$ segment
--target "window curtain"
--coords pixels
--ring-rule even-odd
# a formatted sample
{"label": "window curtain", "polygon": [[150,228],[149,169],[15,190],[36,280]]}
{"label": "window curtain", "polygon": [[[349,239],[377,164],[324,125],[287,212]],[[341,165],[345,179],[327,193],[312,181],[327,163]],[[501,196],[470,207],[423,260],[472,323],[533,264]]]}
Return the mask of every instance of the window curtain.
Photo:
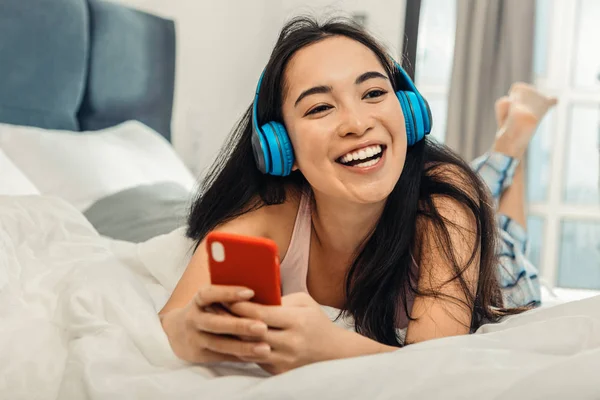
{"label": "window curtain", "polygon": [[448,112],[446,144],[467,160],[471,160],[489,150],[493,142],[496,130],[494,107],[495,100],[507,93],[512,83],[517,81],[531,82],[533,77],[533,54],[535,22],[535,0],[457,0],[457,17],[454,59],[448,99]]}

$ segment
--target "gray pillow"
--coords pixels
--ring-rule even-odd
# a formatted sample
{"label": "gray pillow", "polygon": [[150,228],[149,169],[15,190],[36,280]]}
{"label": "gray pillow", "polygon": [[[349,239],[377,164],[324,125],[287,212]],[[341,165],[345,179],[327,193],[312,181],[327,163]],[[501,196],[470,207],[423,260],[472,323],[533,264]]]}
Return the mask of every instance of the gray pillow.
{"label": "gray pillow", "polygon": [[169,182],[162,182],[153,184],[137,186],[100,199],[85,211],[84,215],[101,235],[116,239],[138,243],[162,234],[166,234],[186,224],[186,219],[192,199],[192,193],[177,183]]}

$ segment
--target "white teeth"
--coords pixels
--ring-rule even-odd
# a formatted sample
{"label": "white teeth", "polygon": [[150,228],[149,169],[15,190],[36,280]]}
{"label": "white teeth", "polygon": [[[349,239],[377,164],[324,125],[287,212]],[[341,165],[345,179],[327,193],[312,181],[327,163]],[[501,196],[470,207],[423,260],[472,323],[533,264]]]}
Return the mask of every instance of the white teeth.
{"label": "white teeth", "polygon": [[350,153],[348,153],[340,158],[341,163],[347,163],[354,160],[360,160],[372,157],[382,152],[382,147],[379,145],[375,145]]}
{"label": "white teeth", "polygon": [[376,164],[380,159],[380,157],[378,158],[361,163],[358,164],[354,167],[364,168],[372,166]]}

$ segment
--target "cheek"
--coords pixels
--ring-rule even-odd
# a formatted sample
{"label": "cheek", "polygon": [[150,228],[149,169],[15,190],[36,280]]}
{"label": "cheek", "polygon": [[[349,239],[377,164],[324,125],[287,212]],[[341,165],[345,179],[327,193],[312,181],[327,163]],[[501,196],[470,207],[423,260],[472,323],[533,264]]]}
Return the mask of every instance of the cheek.
{"label": "cheek", "polygon": [[328,160],[327,154],[329,135],[315,127],[308,124],[294,126],[289,133],[290,140],[293,147],[297,165],[302,169],[307,169],[314,168]]}
{"label": "cheek", "polygon": [[396,110],[394,113],[394,118],[391,119],[393,126],[391,127],[392,131],[398,133],[395,135],[397,140],[402,141],[406,146],[407,140],[405,121],[405,118],[401,108],[398,103]]}
{"label": "cheek", "polygon": [[404,116],[399,105],[398,106],[394,113],[390,114],[387,120],[386,128],[391,134],[392,138],[393,164],[395,169],[396,169],[401,173],[405,162],[408,145]]}
{"label": "cheek", "polygon": [[402,149],[406,150],[407,146],[407,138],[405,122],[404,116],[401,109],[399,105],[397,107],[393,107],[388,114],[385,120],[385,127],[391,134],[393,141],[394,148],[398,150]]}
{"label": "cheek", "polygon": [[400,150],[405,153],[406,153],[408,146],[408,140],[405,127],[403,124],[400,129],[397,131],[399,132],[396,138],[397,145],[399,149]]}

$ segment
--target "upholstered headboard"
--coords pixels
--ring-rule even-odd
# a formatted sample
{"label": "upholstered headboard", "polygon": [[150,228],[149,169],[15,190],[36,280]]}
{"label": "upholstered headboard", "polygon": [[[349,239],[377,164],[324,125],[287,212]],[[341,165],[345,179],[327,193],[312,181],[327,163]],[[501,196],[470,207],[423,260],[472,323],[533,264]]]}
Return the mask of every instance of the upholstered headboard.
{"label": "upholstered headboard", "polygon": [[146,124],[170,140],[175,76],[175,27],[172,21],[102,0],[0,0],[0,122],[74,131],[97,130],[134,119]]}

